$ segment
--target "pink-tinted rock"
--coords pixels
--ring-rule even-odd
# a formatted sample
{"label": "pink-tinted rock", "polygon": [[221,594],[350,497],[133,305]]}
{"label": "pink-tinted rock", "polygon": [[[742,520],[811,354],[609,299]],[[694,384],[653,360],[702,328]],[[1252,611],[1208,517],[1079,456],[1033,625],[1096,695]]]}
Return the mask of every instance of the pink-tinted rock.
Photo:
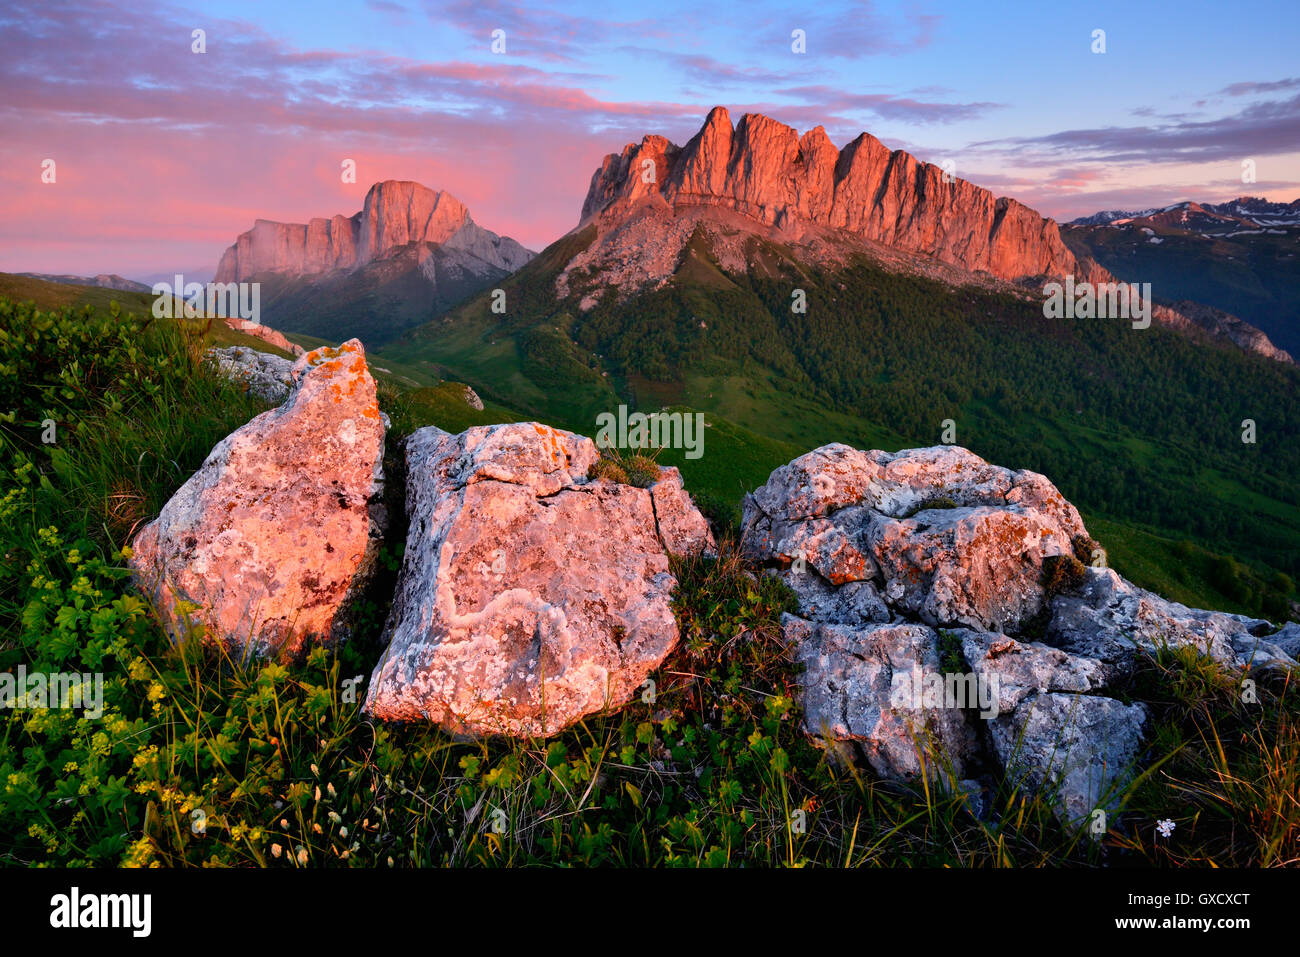
{"label": "pink-tinted rock", "polygon": [[398,248],[417,242],[438,244],[469,252],[486,264],[511,271],[526,263],[532,255],[515,241],[483,229],[473,222],[465,205],[446,192],[432,190],[415,182],[390,180],[374,184],[367,193],[362,210],[350,217],[313,218],[308,224],[287,224],[258,219],[253,229],[240,235],[221,257],[214,282],[244,281],[261,274],[311,275],[354,268],[384,258]]}
{"label": "pink-tinted rock", "polygon": [[406,442],[408,533],[406,551],[387,628],[389,646],[371,678],[364,710],[382,719],[434,721],[456,735],[549,736],[590,714],[624,705],[677,644],[679,636],[669,597],[676,583],[669,566],[669,550],[691,553],[713,544],[674,472],[666,474],[654,491],[586,477],[598,454],[592,440],[534,423],[475,427],[455,436],[430,427],[416,431]]}
{"label": "pink-tinted rock", "polygon": [[669,554],[675,556],[716,553],[716,546],[708,523],[685,491],[679,469],[669,467],[662,470],[660,479],[649,487],[659,536]]}
{"label": "pink-tinted rock", "polygon": [[[846,230],[870,241],[929,256],[971,271],[981,271],[1003,279],[1090,274],[1101,268],[1079,262],[1061,240],[1057,223],[1016,202],[955,177],[946,183],[943,171],[902,151],[891,152],[866,133],[838,152],[820,126],[800,137],[796,130],[760,114],[745,114],[733,129],[727,109],[715,106],[697,135],[680,149],[661,137],[648,137],[605,159],[593,178],[581,213],[584,221],[613,204],[656,193],[674,210],[700,205],[725,207],[764,224],[799,232],[801,223]],[[653,160],[658,175],[653,185],[643,182],[643,160]]]}
{"label": "pink-tinted rock", "polygon": [[220,442],[197,471],[132,542],[131,566],[174,637],[185,637],[201,625],[207,640],[221,643],[234,653],[296,655],[310,642],[331,643],[349,635],[348,602],[370,575],[383,522],[380,500],[385,427],[361,344],[353,339],[337,349],[323,348],[304,354],[292,365],[293,389],[283,405],[259,415]]}

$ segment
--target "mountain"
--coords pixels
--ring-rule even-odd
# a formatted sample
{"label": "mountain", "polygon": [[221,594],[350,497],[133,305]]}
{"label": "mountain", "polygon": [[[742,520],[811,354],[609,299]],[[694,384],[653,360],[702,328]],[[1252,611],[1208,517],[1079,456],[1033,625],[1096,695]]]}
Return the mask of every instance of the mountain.
{"label": "mountain", "polygon": [[1140,211],[1106,210],[1070,221],[1066,226],[1108,225],[1120,220],[1127,220],[1144,216],[1156,212],[1155,208]]}
{"label": "mountain", "polygon": [[1062,230],[1063,239],[1078,255],[1096,259],[1103,267],[1125,281],[1150,282],[1157,299],[1196,301],[1255,327],[1280,348],[1300,355],[1300,199],[1287,203],[1275,203],[1250,196],[1219,204],[1183,202],[1167,207],[1133,213],[1100,213],[1074,221]]}
{"label": "mountain", "polygon": [[20,276],[61,284],[87,286],[133,292],[151,293],[151,286],[121,277],[115,274],[100,274],[93,277],[84,277],[72,275],[58,275],[34,273],[19,273]]}
{"label": "mountain", "polygon": [[1141,226],[1173,228],[1202,235],[1231,235],[1241,230],[1300,227],[1300,199],[1287,203],[1272,202],[1261,198],[1244,196],[1219,204],[1185,201],[1165,207],[1130,212],[1120,211],[1105,211],[1072,220],[1068,226]]}
{"label": "mountain", "polygon": [[411,182],[390,180],[373,184],[366,196],[362,210],[350,217],[315,218],[305,225],[259,220],[221,255],[214,282],[260,281],[263,321],[287,331],[339,339],[357,335],[372,346],[432,317],[526,264],[535,255],[511,238],[500,236],[475,224],[465,206],[452,195]]}
{"label": "mountain", "polygon": [[[755,236],[783,245],[798,260],[819,265],[842,264],[863,251],[894,269],[926,275],[952,284],[1041,289],[1042,280],[1073,275],[1078,282],[1109,283],[1117,279],[1083,249],[1071,249],[1062,239],[1058,224],[1023,205],[951,175],[900,150],[890,151],[866,132],[838,151],[820,126],[800,136],[795,129],[758,114],[745,114],[733,128],[727,109],[715,107],[700,130],[683,148],[653,134],[606,157],[591,179],[578,227],[595,226],[596,242],[570,262],[557,280],[557,294],[580,291],[582,309],[589,308],[611,289],[623,297],[635,288],[660,288],[677,267],[698,229],[707,240],[724,274],[733,275],[756,267],[747,245]],[[1180,313],[1165,302],[1152,308],[1155,322],[1289,363],[1291,357],[1246,322],[1209,320],[1202,312]]]}
{"label": "mountain", "polygon": [[[940,171],[916,171],[909,194],[893,173],[921,165],[900,154],[877,164],[878,178],[852,172],[874,149],[866,138],[818,161],[824,141],[751,116],[732,129],[723,111],[714,111],[701,133],[682,148],[650,136],[602,160],[573,230],[501,282],[509,309],[494,314],[491,294],[481,293],[375,350],[379,361],[471,385],[484,400],[586,435],[612,409],[690,408],[706,415],[707,452],[696,462],[669,448],[661,458],[718,501],[734,503],[763,468],[834,440],[882,450],[933,444],[950,422],[958,443],[993,461],[1012,461],[1061,478],[1062,490],[1094,519],[1121,530],[1138,555],[1167,551],[1184,539],[1295,576],[1300,567],[1293,545],[1300,530],[1300,369],[1267,359],[1272,345],[1234,315],[1205,307],[1161,308],[1151,328],[1137,331],[1125,320],[1045,317],[1040,285],[970,270],[952,235],[990,236],[983,259],[1017,280],[1043,268],[1109,277],[1085,252],[1057,248],[1054,223],[1039,217],[1012,257],[991,256],[1011,209],[969,184],[943,183]],[[1243,443],[1244,418],[1251,418],[1267,441]],[[958,194],[974,198],[974,212],[950,205]],[[866,235],[824,222],[854,222]]]}
{"label": "mountain", "polygon": [[784,240],[815,247],[840,244],[849,237],[932,258],[968,271],[1009,281],[1089,272],[1060,239],[1057,225],[1025,206],[955,177],[900,150],[891,151],[866,132],[838,151],[820,126],[803,134],[761,114],[745,114],[733,129],[728,110],[718,106],[710,112],[701,130],[682,148],[659,136],[648,136],[605,159],[592,178],[581,216],[582,223],[598,222],[602,237],[594,261],[619,260],[645,230],[643,215],[675,222],[654,252],[662,259],[679,252],[695,223],[705,220],[721,221],[725,229],[736,224],[720,211],[768,228]]}

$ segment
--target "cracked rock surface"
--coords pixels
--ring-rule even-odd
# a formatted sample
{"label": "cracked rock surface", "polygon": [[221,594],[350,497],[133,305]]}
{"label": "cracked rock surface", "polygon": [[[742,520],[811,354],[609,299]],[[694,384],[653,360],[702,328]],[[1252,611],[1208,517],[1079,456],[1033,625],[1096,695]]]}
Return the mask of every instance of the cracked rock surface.
{"label": "cracked rock surface", "polygon": [[960,776],[989,769],[1048,793],[1065,823],[1082,824],[1097,808],[1110,808],[1143,756],[1147,709],[1112,698],[1111,689],[1161,646],[1190,647],[1243,676],[1262,668],[1297,668],[1300,625],[1276,629],[1266,621],[1181,606],[1135,586],[1108,568],[1076,566],[1079,583],[1053,594],[1044,587],[1044,562],[1076,562],[1076,550],[1093,545],[1076,510],[1042,474],[1000,468],[957,446],[942,446],[887,453],[832,443],[776,469],[745,501],[741,543],[746,556],[790,584],[798,599],[798,614],[783,618],[783,633],[804,668],[800,680],[807,732],[842,754],[859,756],[882,776],[908,779],[948,769]]}
{"label": "cracked rock surface", "polygon": [[456,436],[432,427],[418,430],[406,441],[408,539],[386,632],[390,644],[372,674],[364,709],[382,719],[434,721],[453,734],[527,736],[552,735],[588,715],[625,704],[678,643],[679,633],[669,599],[676,582],[669,567],[669,554],[691,555],[714,548],[706,523],[686,494],[675,469],[667,469],[649,490],[586,477],[599,454],[590,439],[535,423],[474,427]]}

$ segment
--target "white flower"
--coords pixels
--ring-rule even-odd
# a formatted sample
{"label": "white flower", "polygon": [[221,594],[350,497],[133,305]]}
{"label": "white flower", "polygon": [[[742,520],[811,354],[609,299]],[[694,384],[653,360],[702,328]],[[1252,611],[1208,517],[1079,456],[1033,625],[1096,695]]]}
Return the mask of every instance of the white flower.
{"label": "white flower", "polygon": [[1170,819],[1164,819],[1157,822],[1156,827],[1157,832],[1163,837],[1169,838],[1176,826],[1175,822]]}

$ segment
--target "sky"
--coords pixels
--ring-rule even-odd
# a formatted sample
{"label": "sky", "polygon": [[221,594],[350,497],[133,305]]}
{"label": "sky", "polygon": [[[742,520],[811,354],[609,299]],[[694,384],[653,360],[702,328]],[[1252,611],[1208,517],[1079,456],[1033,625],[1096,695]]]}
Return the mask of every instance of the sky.
{"label": "sky", "polygon": [[[748,0],[744,3],[443,0],[228,0],[191,3],[0,0],[0,271],[122,275],[146,281],[184,270],[187,280],[209,279],[223,250],[257,218],[291,222],[358,211],[370,183],[386,179],[411,179],[458,197],[480,225],[540,250],[575,226],[591,176],[604,155],[652,133],[685,144],[713,106],[767,114],[802,131],[821,124],[839,147],[864,130],[931,163],[951,162],[957,175],[1063,221],[1093,212],[1256,195],[1287,202],[1300,194],[1300,4],[1165,2],[887,3]],[[343,182],[342,163],[356,162],[356,183]],[[1252,161],[1256,182],[1242,183],[1244,161]],[[504,52],[493,52],[493,31],[504,31]],[[194,30],[203,30],[204,53],[195,52]],[[803,31],[804,53],[793,50],[795,30]]]}

